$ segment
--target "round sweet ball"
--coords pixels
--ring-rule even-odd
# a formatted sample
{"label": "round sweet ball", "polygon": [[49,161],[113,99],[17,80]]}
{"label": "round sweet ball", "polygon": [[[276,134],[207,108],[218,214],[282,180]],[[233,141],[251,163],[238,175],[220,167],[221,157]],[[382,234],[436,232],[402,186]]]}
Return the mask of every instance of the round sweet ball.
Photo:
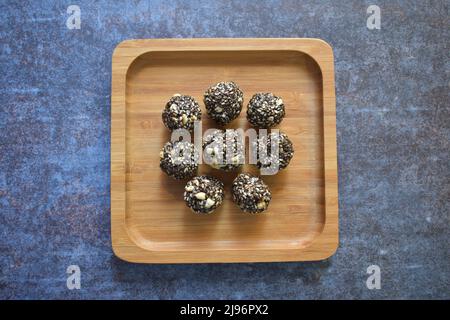
{"label": "round sweet ball", "polygon": [[[259,169],[266,170],[267,175],[268,173],[274,174],[288,166],[294,154],[293,144],[286,134],[281,132],[273,132],[269,134],[260,135],[254,144],[255,149],[257,153],[257,162],[256,164]],[[276,151],[278,146],[278,155]]]}
{"label": "round sweet ball", "polygon": [[207,214],[211,213],[222,204],[224,197],[224,184],[216,178],[211,176],[196,176],[185,185],[184,200],[186,204],[193,212],[201,214]]}
{"label": "round sweet ball", "polygon": [[169,176],[175,179],[179,180],[192,177],[196,174],[198,168],[199,158],[199,154],[193,143],[186,141],[176,141],[174,142],[168,142],[165,144],[160,152],[160,168]]}
{"label": "round sweet ball", "polygon": [[238,131],[231,129],[227,129],[226,131],[217,129],[204,137],[203,144],[203,154],[205,163],[216,169],[227,171],[238,169],[244,164],[245,158],[244,141]]}
{"label": "round sweet ball", "polygon": [[268,207],[271,200],[271,193],[268,187],[261,178],[245,173],[239,174],[232,184],[232,194],[233,200],[244,212],[255,213],[259,213],[265,211]]}
{"label": "round sweet ball", "polygon": [[285,115],[285,107],[282,99],[279,97],[271,93],[256,93],[251,99],[248,104],[247,114],[247,118],[250,123],[254,126],[258,128],[270,128],[279,124],[283,119]]}
{"label": "round sweet ball", "polygon": [[201,109],[199,105],[192,96],[176,94],[167,102],[162,114],[162,119],[164,124],[169,130],[184,129],[191,131],[194,129],[194,121],[201,121]]}
{"label": "round sweet ball", "polygon": [[220,82],[215,85],[210,87],[204,94],[204,101],[208,115],[220,125],[223,126],[229,123],[233,120],[238,117],[242,109],[243,101],[243,93],[236,83],[232,82]]}

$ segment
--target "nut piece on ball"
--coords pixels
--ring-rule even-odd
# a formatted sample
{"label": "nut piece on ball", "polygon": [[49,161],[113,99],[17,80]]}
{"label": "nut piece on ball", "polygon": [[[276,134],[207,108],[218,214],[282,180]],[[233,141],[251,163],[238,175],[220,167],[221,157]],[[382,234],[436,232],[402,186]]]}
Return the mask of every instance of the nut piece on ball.
{"label": "nut piece on ball", "polygon": [[210,87],[204,94],[204,101],[208,115],[220,125],[223,126],[229,123],[233,120],[238,117],[242,109],[243,101],[243,93],[237,85],[233,82],[220,82],[215,85]]}
{"label": "nut piece on ball", "polygon": [[175,94],[167,103],[163,111],[162,115],[162,119],[164,124],[168,129],[172,131],[178,129],[185,129],[191,131],[194,129],[194,122],[198,120],[199,122],[201,119],[201,109],[198,103],[191,96],[185,95]]}
{"label": "nut piece on ball", "polygon": [[222,204],[224,197],[224,184],[216,178],[211,176],[196,176],[185,185],[184,200],[187,206],[194,212],[200,214],[207,214],[211,213]]}
{"label": "nut piece on ball", "polygon": [[276,174],[280,170],[285,169],[289,164],[294,154],[293,144],[285,133],[279,132],[273,132],[269,134],[260,134],[257,140],[253,144],[257,157],[257,167],[262,170],[265,170],[265,174]]}
{"label": "nut piece on ball", "polygon": [[271,193],[268,187],[261,178],[246,173],[242,173],[237,176],[232,185],[232,194],[233,200],[244,212],[255,213],[260,213],[266,210],[271,200]]}
{"label": "nut piece on ball", "polygon": [[175,179],[180,180],[194,176],[197,172],[199,160],[199,154],[193,143],[186,141],[176,141],[174,142],[167,142],[160,152],[160,168],[169,176]]}
{"label": "nut piece on ball", "polygon": [[204,137],[203,144],[204,159],[205,163],[216,169],[227,171],[229,171],[240,168],[245,163],[244,142],[242,135],[238,133],[238,131],[231,129],[227,129],[226,131],[217,129]]}
{"label": "nut piece on ball", "polygon": [[283,101],[280,97],[276,96],[271,93],[256,93],[251,99],[248,104],[247,115],[247,120],[254,126],[258,128],[270,128],[279,124],[283,119],[285,115],[285,107]]}

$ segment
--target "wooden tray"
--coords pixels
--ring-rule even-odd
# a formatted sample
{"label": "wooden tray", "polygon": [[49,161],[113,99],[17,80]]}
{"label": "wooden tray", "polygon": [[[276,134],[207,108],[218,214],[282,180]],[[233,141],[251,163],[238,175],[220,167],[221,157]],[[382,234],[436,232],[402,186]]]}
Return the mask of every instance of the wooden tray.
{"label": "wooden tray", "polygon": [[[254,262],[319,260],[332,256],[338,245],[338,220],[334,69],[332,49],[326,42],[316,39],[160,39],[156,40],[131,40],[120,43],[113,52],[112,71],[111,168],[111,206],[112,246],[115,254],[126,261],[144,263]],[[203,128],[217,127],[207,116],[202,100],[204,91],[213,83],[234,80],[244,92],[244,107],[240,117],[228,127],[249,127],[245,117],[247,102],[255,92],[273,92],[283,98],[286,106],[286,117],[279,127],[290,136],[296,152],[289,167],[277,175],[262,177],[272,190],[273,199],[266,214],[255,215],[242,213],[232,201],[230,195],[231,182],[237,173],[225,174],[201,164],[200,173],[210,173],[224,180],[226,187],[226,198],[222,206],[211,215],[201,216],[193,214],[182,201],[185,181],[174,181],[161,172],[159,166],[159,152],[163,144],[170,139],[170,134],[161,121],[161,112],[168,99],[175,93],[190,94],[199,101],[203,111]],[[256,172],[252,166],[245,166],[242,171]]]}

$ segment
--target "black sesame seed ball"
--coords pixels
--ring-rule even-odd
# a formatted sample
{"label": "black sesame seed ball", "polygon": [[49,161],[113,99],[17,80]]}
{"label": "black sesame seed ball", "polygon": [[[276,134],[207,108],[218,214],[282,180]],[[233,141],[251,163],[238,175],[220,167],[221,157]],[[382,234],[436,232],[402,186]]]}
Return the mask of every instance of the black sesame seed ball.
{"label": "black sesame seed ball", "polygon": [[[273,131],[272,133],[263,135],[260,134],[257,140],[252,144],[255,148],[257,155],[257,162],[256,164],[259,169],[266,169],[268,174],[273,169],[275,171],[271,172],[274,174],[281,170],[286,168],[289,164],[294,154],[294,150],[293,145],[291,141],[286,134],[281,132],[277,133]],[[276,152],[272,152],[272,142],[275,149],[278,144],[278,155]]]}
{"label": "black sesame seed ball", "polygon": [[233,200],[244,212],[255,213],[259,213],[265,211],[268,207],[271,200],[271,193],[268,187],[261,178],[246,173],[242,173],[237,176],[232,185],[232,194]]}
{"label": "black sesame seed ball", "polygon": [[193,143],[186,141],[177,141],[173,142],[167,142],[163,147],[160,153],[160,168],[169,176],[175,179],[180,180],[194,176],[197,172],[199,160],[199,154]]}
{"label": "black sesame seed ball", "polygon": [[222,130],[216,130],[204,137],[203,144],[204,159],[205,163],[216,169],[227,171],[238,169],[244,164],[245,158],[244,141],[242,135],[238,133],[238,131],[231,129],[227,129],[226,131]]}
{"label": "black sesame seed ball", "polygon": [[224,184],[216,178],[211,176],[198,176],[189,181],[185,186],[184,199],[186,204],[193,212],[201,214],[207,214],[211,213],[222,204],[224,197]]}
{"label": "black sesame seed ball", "polygon": [[237,85],[233,82],[220,82],[215,85],[210,87],[204,94],[204,101],[208,115],[220,125],[223,126],[229,123],[233,120],[238,117],[242,109],[243,101],[243,93]]}
{"label": "black sesame seed ball", "polygon": [[279,124],[283,119],[285,115],[285,107],[283,101],[280,97],[276,96],[271,93],[256,93],[251,99],[248,104],[247,114],[247,118],[250,123],[254,126],[258,128],[270,128]]}
{"label": "black sesame seed ball", "polygon": [[162,114],[162,119],[164,124],[169,130],[184,129],[191,131],[194,129],[194,121],[201,121],[201,110],[199,105],[192,96],[176,94],[167,102]]}

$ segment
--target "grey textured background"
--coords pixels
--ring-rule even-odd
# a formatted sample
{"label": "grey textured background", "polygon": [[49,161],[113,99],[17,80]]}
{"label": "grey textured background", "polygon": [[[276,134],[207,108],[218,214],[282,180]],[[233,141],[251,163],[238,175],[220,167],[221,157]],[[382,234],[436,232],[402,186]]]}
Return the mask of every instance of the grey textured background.
{"label": "grey textured background", "polygon": [[[450,298],[450,259],[449,250],[450,174],[449,1],[214,1],[8,1],[0,0],[0,297],[5,299],[26,298],[134,298],[157,299],[182,298],[291,298],[295,299],[340,298]],[[340,248],[332,258],[322,262],[200,265],[135,265],[120,261],[112,255],[110,241],[110,91],[112,50],[121,40],[133,38],[169,38],[174,37],[315,37],[324,39],[333,46],[335,55],[339,165]],[[82,269],[82,290],[69,291],[66,287],[66,267],[77,263]],[[382,271],[382,290],[368,290],[365,285],[367,266],[378,264]],[[371,4],[380,5],[382,15],[382,30],[368,30],[366,8]],[[75,3],[81,7],[81,30],[66,29],[67,6]]]}

